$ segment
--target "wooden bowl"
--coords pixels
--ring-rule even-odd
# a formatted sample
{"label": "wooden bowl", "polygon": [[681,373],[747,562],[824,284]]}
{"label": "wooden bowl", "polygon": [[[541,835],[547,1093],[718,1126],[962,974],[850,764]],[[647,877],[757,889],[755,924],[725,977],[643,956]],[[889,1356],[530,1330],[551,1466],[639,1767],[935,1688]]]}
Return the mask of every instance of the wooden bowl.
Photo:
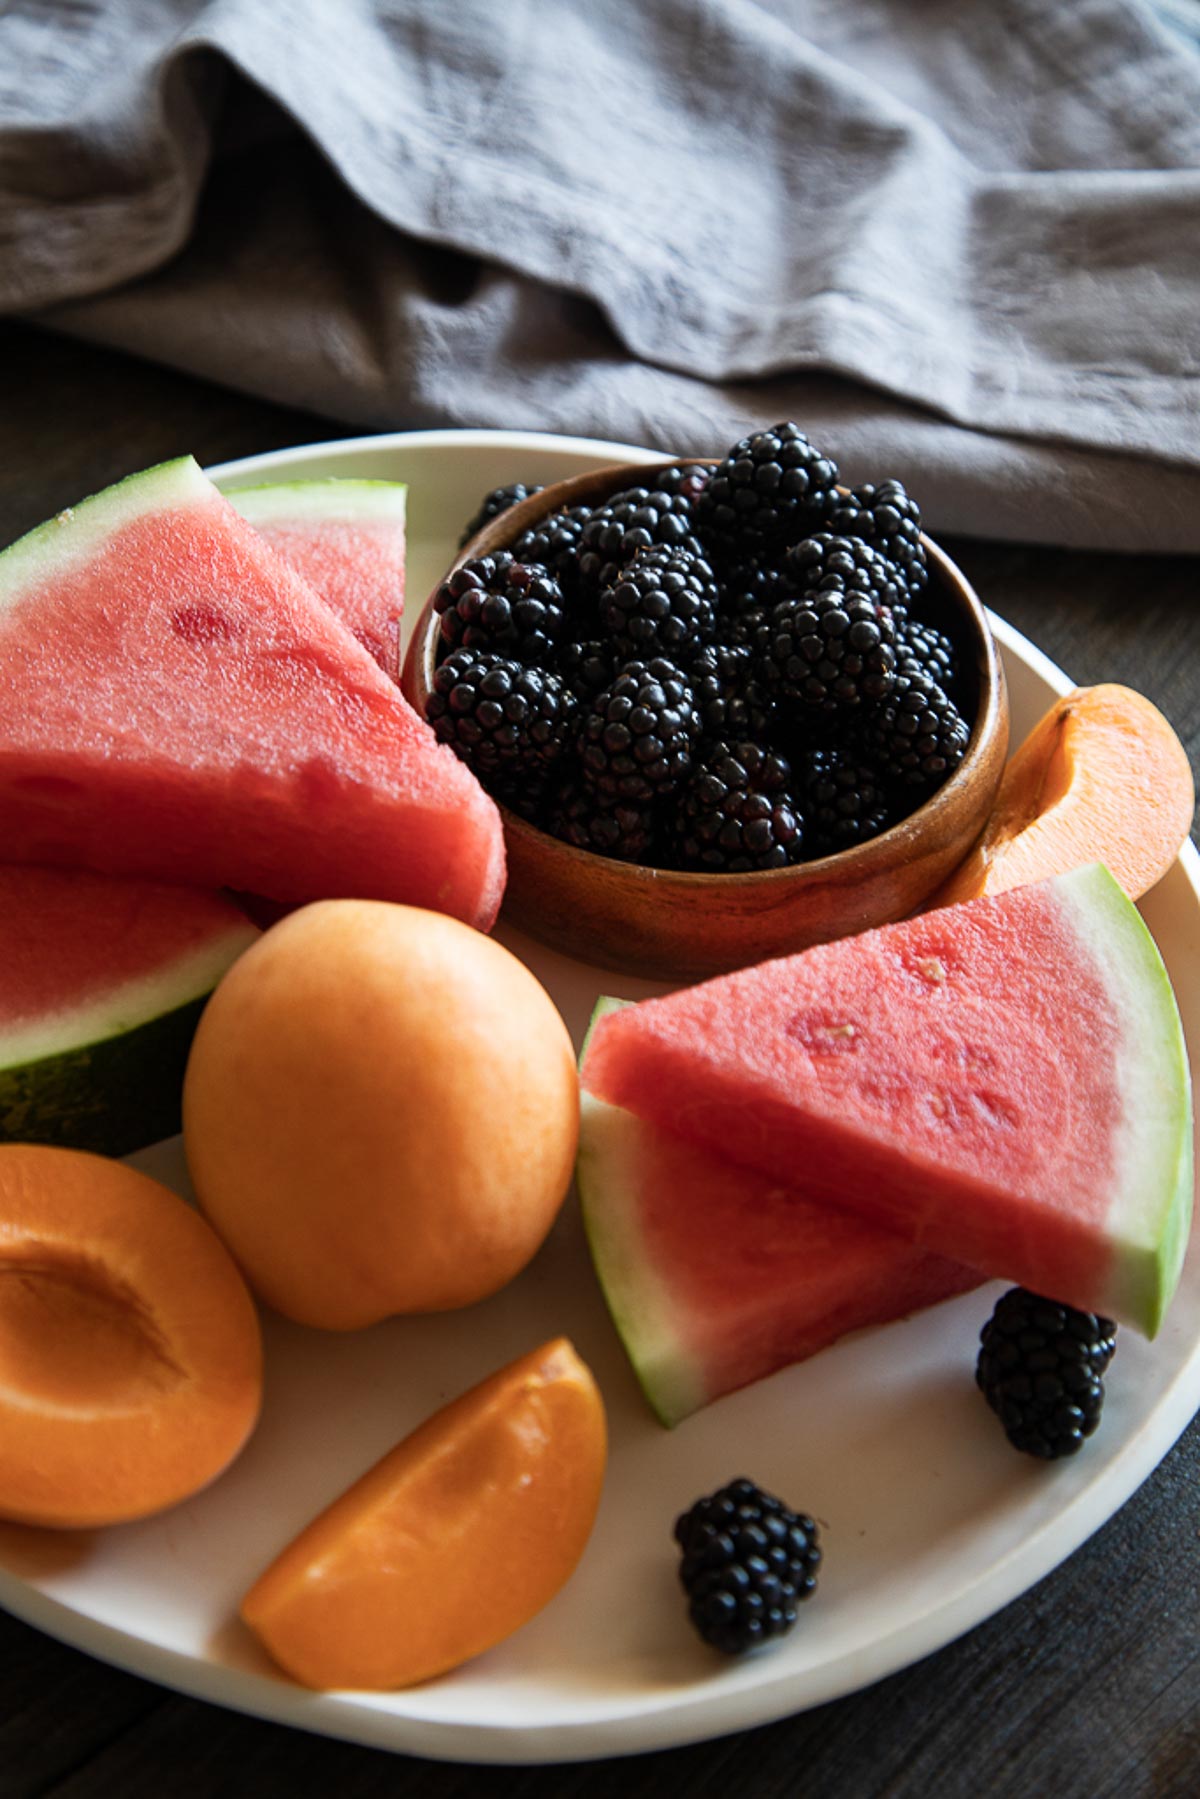
{"label": "wooden bowl", "polygon": [[[696,980],[874,927],[915,912],[966,855],[990,814],[1007,753],[1009,721],[1004,675],[983,608],[964,576],[935,543],[924,537],[931,579],[922,610],[955,644],[966,687],[974,687],[974,717],[965,758],[945,784],[918,810],[874,839],[831,856],[784,869],[730,874],[677,872],[612,860],[563,844],[501,806],[508,856],[508,881],[502,914],[510,923],[563,953],[606,969],[666,980]],[[447,574],[472,557],[510,547],[527,528],[564,507],[597,504],[626,487],[648,484],[658,465],[622,464],[595,470],[550,486],[492,520],[459,552]],[[403,673],[403,690],[422,717],[439,655],[438,619],[431,595],[412,631]]]}

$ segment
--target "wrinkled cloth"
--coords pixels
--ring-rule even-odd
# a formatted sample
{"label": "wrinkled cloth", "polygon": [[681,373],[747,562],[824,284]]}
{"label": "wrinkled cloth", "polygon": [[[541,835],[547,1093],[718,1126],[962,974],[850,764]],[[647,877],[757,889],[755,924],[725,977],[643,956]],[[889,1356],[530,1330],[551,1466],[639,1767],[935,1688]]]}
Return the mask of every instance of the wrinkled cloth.
{"label": "wrinkled cloth", "polygon": [[564,431],[707,455],[758,425],[793,417],[837,459],[848,482],[899,476],[919,498],[934,529],[1099,547],[1200,551],[1200,55],[1145,0],[454,0],[21,0],[0,15],[0,309],[369,430],[449,425]]}

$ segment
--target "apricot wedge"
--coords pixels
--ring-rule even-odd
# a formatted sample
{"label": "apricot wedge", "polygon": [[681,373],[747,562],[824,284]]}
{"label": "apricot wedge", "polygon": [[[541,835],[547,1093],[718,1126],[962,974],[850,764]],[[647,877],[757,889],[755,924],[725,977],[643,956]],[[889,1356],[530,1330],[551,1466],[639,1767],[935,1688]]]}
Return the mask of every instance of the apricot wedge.
{"label": "apricot wedge", "polygon": [[170,1506],[210,1483],[239,1452],[256,1422],[261,1401],[262,1361],[258,1316],[241,1274],[210,1226],[175,1193],[126,1165],[85,1152],[35,1145],[0,1145],[0,1517],[21,1524],[84,1529],[137,1519]]}
{"label": "apricot wedge", "polygon": [[934,907],[998,893],[1098,861],[1106,864],[1129,898],[1136,900],[1164,875],[1189,834],[1196,801],[1188,755],[1166,717],[1140,693],[1115,683],[1076,689],[1056,701],[1015,751],[1005,770],[989,822],[970,854],[927,904]]}
{"label": "apricot wedge", "polygon": [[559,1338],[514,1361],[431,1416],[308,1525],[254,1583],[241,1604],[241,1615],[280,1667],[307,1687],[385,1690],[412,1685],[450,1670],[503,1640],[545,1606],[571,1575],[589,1538],[600,1497],[607,1448],[604,1406],[592,1375],[566,1338]]}

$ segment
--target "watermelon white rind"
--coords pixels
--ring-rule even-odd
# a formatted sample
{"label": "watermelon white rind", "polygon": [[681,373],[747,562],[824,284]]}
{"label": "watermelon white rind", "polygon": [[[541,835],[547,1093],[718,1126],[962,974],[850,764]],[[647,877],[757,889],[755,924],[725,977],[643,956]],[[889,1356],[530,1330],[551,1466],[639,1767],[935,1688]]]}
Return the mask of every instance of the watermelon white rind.
{"label": "watermelon white rind", "polygon": [[323,519],[406,522],[407,484],[378,480],[330,478],[258,485],[224,491],[227,499],[249,523],[259,526],[300,518],[315,521]]}
{"label": "watermelon white rind", "polygon": [[1075,911],[1081,935],[1103,943],[1105,965],[1114,1000],[1127,1029],[1121,1076],[1126,1106],[1114,1147],[1118,1165],[1107,1227],[1122,1249],[1111,1265],[1111,1316],[1145,1320],[1146,1335],[1153,1337],[1161,1326],[1181,1271],[1190,1231],[1194,1191],[1194,1133],[1192,1092],[1186,1043],[1175,997],[1160,953],[1139,912],[1107,869],[1097,863],[1071,872],[1057,882],[1061,904]]}
{"label": "watermelon white rind", "polygon": [[[576,1176],[583,1222],[595,1271],[612,1318],[649,1405],[663,1424],[671,1427],[704,1404],[707,1397],[695,1363],[679,1356],[679,1330],[668,1282],[658,1276],[639,1229],[635,1199],[638,1189],[639,1137],[646,1127],[627,1110],[605,1104],[583,1089],[581,1093],[581,1116]],[[603,995],[596,1003],[580,1053],[581,1063],[598,1021],[628,1003]]]}
{"label": "watermelon white rind", "polygon": [[943,1256],[1154,1335],[1162,1323],[1179,1277],[1192,1210],[1192,1098],[1181,1021],[1159,953],[1138,914],[1107,870],[1096,864],[1030,886],[953,906],[653,999],[599,1021],[583,1067],[582,1083],[598,1097],[784,1184],[801,1168],[806,1189]]}

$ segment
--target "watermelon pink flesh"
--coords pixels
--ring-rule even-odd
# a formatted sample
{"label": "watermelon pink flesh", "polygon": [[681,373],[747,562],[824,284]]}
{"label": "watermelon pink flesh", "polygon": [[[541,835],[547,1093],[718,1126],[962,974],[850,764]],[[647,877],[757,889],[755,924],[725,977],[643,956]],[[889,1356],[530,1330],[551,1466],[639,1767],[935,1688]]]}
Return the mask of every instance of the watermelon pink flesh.
{"label": "watermelon pink flesh", "polygon": [[259,935],[238,907],[222,895],[165,884],[126,880],[87,872],[0,864],[0,943],[3,953],[3,977],[0,981],[0,1038],[10,1060],[35,1055],[44,1039],[58,1039],[65,1019],[78,1041],[89,1037],[88,1014],[102,1011],[109,1026],[122,1009],[122,995],[139,995],[133,1016],[153,1015],[152,991],[160,970],[171,969],[173,1004],[180,989],[199,995],[211,989],[235,955]]}
{"label": "watermelon pink flesh", "polygon": [[280,561],[188,458],[131,478],[43,526],[0,556],[0,838],[6,858],[251,892],[286,902],[344,895],[390,899],[441,910],[485,929],[494,921],[504,882],[503,841],[497,808],[463,764],[434,737],[375,663],[296,574]]}
{"label": "watermelon pink flesh", "polygon": [[980,1284],[979,1273],[920,1250],[890,1232],[809,1197],[800,1186],[783,1186],[584,1092],[578,1174],[585,1224],[596,1270],[622,1340],[653,1409],[667,1426],[720,1397],[814,1354],[856,1328],[887,1322]]}
{"label": "watermelon pink flesh", "polygon": [[1097,1309],[1154,1335],[1175,1287],[1186,1242],[1192,1195],[1190,1086],[1179,1017],[1160,958],[1138,915],[1106,870],[1094,865],[1047,882],[945,909],[625,1009],[597,1025],[582,1070],[588,1091],[785,1183],[801,1170],[806,1189],[956,1261],[1086,1309]]}
{"label": "watermelon pink flesh", "polygon": [[329,606],[385,672],[397,682],[400,674],[399,629],[404,604],[406,549],[405,488],[396,482],[336,480],[303,481],[236,490],[227,496],[236,509]]}

